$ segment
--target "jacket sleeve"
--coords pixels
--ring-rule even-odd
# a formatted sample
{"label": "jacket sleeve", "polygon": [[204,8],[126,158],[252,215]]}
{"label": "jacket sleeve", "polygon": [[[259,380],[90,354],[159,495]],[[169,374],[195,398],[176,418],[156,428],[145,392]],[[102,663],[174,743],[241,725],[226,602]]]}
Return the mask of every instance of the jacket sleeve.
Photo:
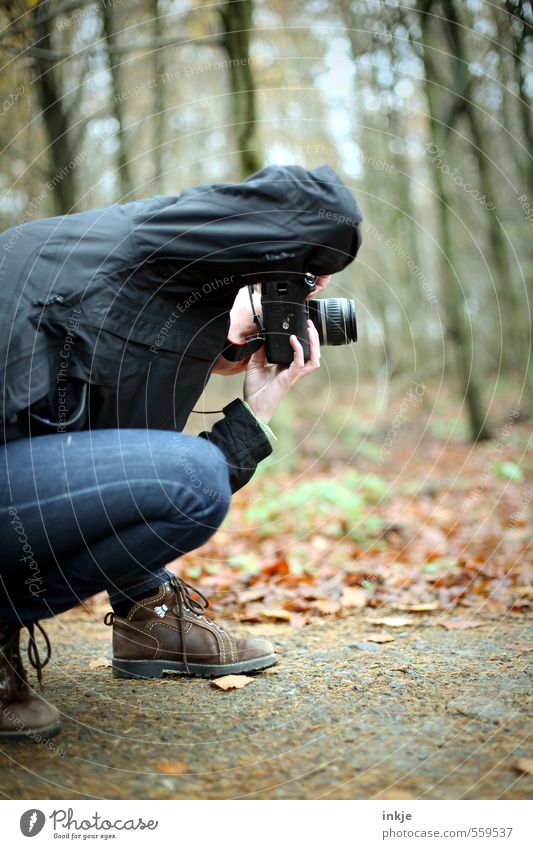
{"label": "jacket sleeve", "polygon": [[209,432],[203,431],[198,435],[207,440],[221,449],[225,456],[228,464],[232,492],[236,492],[250,480],[256,470],[258,463],[272,453],[272,446],[255,418],[238,398],[223,408],[224,418],[217,422]]}

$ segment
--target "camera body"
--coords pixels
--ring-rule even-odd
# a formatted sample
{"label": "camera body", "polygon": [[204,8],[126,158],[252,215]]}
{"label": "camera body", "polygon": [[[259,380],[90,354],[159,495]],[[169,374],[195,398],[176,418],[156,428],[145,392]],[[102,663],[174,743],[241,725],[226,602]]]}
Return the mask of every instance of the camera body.
{"label": "camera body", "polygon": [[289,341],[291,335],[297,336],[303,348],[305,361],[309,359],[309,346],[307,328],[309,313],[307,306],[307,298],[316,288],[315,278],[311,275],[300,275],[292,279],[267,281],[261,284],[261,299],[266,356],[269,363],[289,364],[293,361],[294,353]]}
{"label": "camera body", "polygon": [[307,320],[311,320],[316,328],[321,345],[342,345],[357,341],[357,332],[355,302],[350,299],[338,298],[307,300],[316,289],[316,278],[310,274],[297,274],[290,278],[272,279],[261,283],[262,320],[255,313],[252,294],[254,287],[249,287],[252,309],[259,334],[240,344],[227,341],[222,353],[227,360],[237,362],[248,358],[264,344],[267,362],[274,364],[287,365],[293,362],[294,352],[289,340],[291,335],[295,335],[301,343],[306,362],[310,357],[307,327]]}

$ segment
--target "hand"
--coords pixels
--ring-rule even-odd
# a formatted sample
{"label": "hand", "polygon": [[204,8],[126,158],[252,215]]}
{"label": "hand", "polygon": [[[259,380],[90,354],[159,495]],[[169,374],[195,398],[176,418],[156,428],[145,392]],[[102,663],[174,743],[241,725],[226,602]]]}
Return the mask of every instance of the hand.
{"label": "hand", "polygon": [[251,357],[247,368],[244,385],[244,399],[250,406],[254,414],[260,420],[265,423],[269,421],[282,399],[291,387],[301,379],[320,367],[320,346],[318,333],[312,321],[308,320],[307,325],[310,353],[310,359],[305,363],[303,349],[296,335],[291,335],[289,340],[294,353],[293,361],[289,366],[283,365],[274,365],[267,362],[264,348],[262,348]]}
{"label": "hand", "polygon": [[[247,286],[238,291],[230,313],[230,327],[228,333],[228,339],[237,344],[244,342],[247,338],[257,335],[258,330],[254,322]],[[219,355],[213,367],[212,372],[223,376],[230,376],[240,373],[247,368],[249,359],[233,362],[226,359],[223,355]],[[261,315],[260,295],[254,292],[253,296],[256,313]]]}
{"label": "hand", "polygon": [[322,276],[316,278],[315,282],[316,286],[315,291],[308,296],[307,300],[312,299],[327,287],[331,280],[332,275],[328,275]]}

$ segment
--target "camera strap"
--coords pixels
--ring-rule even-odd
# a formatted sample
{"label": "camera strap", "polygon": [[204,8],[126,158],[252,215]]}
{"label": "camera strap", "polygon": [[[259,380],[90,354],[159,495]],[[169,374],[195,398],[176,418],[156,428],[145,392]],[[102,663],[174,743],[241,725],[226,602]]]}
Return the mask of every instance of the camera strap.
{"label": "camera strap", "polygon": [[254,303],[253,298],[255,288],[254,284],[248,284],[248,290],[250,301],[253,317],[254,322],[258,330],[259,334],[264,334],[264,327],[260,316],[256,312]]}

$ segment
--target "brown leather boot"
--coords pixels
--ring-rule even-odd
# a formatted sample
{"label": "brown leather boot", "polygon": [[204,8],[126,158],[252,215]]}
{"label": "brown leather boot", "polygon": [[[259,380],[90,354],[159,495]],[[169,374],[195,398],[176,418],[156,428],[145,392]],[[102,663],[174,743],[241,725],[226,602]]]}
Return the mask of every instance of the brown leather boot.
{"label": "brown leather boot", "polygon": [[160,678],[166,673],[203,677],[214,677],[260,670],[275,665],[277,661],[271,642],[260,638],[233,638],[224,629],[203,615],[208,603],[202,594],[178,578],[174,577],[159,587],[153,595],[134,604],[124,619],[113,613],[106,614],[105,623],[113,626],[113,676],[125,678]]}
{"label": "brown leather boot", "polygon": [[[20,655],[20,627],[13,623],[8,623],[0,620],[0,739],[20,740],[25,739],[35,742],[43,742],[60,731],[59,711],[30,689]],[[36,623],[46,642],[47,655],[44,661],[40,660],[34,633],[34,624],[27,626],[30,636],[28,646],[28,656],[31,664],[36,670],[39,683],[41,687],[42,668],[49,662],[51,651],[50,642],[40,623]]]}

